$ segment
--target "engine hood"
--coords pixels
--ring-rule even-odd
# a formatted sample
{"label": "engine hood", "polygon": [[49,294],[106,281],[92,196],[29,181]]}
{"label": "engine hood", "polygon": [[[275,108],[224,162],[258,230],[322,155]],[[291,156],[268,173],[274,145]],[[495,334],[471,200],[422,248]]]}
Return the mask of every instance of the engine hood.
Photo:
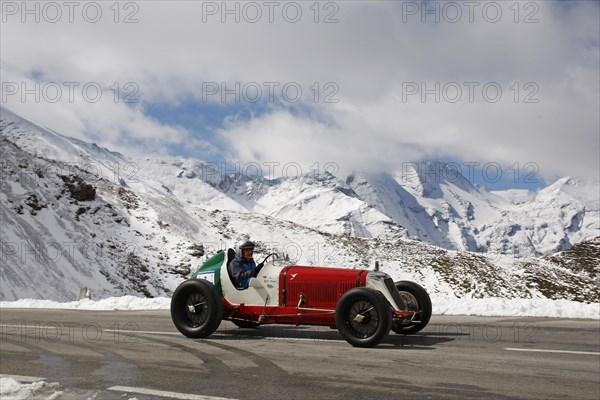
{"label": "engine hood", "polygon": [[282,270],[280,276],[280,286],[281,290],[280,297],[282,306],[298,304],[301,298],[305,307],[334,307],[340,297],[347,291],[355,287],[364,286],[366,277],[368,271],[351,269],[301,266],[289,266]]}

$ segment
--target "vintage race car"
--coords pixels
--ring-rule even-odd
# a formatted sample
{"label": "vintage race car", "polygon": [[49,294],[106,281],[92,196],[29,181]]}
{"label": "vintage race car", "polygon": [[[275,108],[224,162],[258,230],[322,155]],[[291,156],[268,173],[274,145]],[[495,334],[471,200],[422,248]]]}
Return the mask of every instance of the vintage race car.
{"label": "vintage race car", "polygon": [[400,334],[413,334],[423,329],[429,322],[432,311],[431,301],[426,291],[418,284],[408,281],[393,282],[387,274],[377,271],[293,265],[271,254],[256,278],[251,278],[248,288],[240,290],[234,286],[229,266],[237,253],[230,248],[226,253],[221,250],[197,269],[189,279],[180,284],[173,294],[171,302],[171,316],[176,327],[183,335],[193,338],[204,338],[215,332],[223,319],[229,320],[239,327],[250,328],[265,324],[317,325],[337,328],[341,336],[353,346],[370,347],[377,345],[391,330]]}

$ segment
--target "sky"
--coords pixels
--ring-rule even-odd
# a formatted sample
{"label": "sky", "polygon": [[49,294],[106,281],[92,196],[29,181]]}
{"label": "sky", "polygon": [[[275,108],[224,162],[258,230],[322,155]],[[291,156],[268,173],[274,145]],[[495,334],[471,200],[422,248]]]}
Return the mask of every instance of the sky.
{"label": "sky", "polygon": [[518,188],[537,189],[562,176],[600,179],[600,3],[596,1],[551,2],[437,1],[276,1],[270,2],[154,1],[40,2],[2,1],[0,35],[1,104],[14,112],[61,133],[131,155],[192,157],[223,165],[223,171],[257,171],[279,175],[323,169],[335,173],[400,171],[407,163],[434,160],[452,161],[471,181],[495,189]]}

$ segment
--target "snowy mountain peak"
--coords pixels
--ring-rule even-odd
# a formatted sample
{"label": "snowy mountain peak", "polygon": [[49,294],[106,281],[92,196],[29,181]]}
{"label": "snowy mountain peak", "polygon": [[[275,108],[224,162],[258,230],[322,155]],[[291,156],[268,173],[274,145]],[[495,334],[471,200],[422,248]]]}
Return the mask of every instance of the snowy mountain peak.
{"label": "snowy mountain peak", "polygon": [[82,164],[83,162],[92,163],[100,161],[104,164],[125,162],[125,158],[122,154],[100,147],[94,143],[90,143],[66,136],[32,122],[14,113],[5,107],[0,106],[0,129],[2,136],[19,145],[20,148],[45,159],[59,161]]}
{"label": "snowy mountain peak", "polygon": [[166,196],[184,204],[208,211],[223,210],[269,216],[332,234],[345,234],[359,237],[394,238],[411,237],[447,249],[510,254],[516,252],[537,255],[563,250],[572,244],[599,235],[600,225],[599,184],[570,177],[562,178],[536,193],[521,190],[491,191],[473,185],[450,163],[435,161],[402,164],[397,171],[374,173],[356,172],[346,176],[337,177],[326,171],[270,180],[260,176],[245,176],[220,169],[219,164],[192,159],[170,158],[161,159],[128,157],[86,142],[66,137],[38,125],[2,108],[0,126],[3,137],[26,151],[43,159],[72,163],[91,173],[101,169],[101,176],[135,192]]}
{"label": "snowy mountain peak", "polygon": [[402,168],[402,173],[395,173],[395,178],[401,184],[411,189],[420,196],[435,199],[444,197],[444,192],[441,187],[456,187],[466,192],[470,192],[477,191],[477,188],[468,181],[458,170],[447,163],[440,161],[425,161],[417,163],[405,163]]}

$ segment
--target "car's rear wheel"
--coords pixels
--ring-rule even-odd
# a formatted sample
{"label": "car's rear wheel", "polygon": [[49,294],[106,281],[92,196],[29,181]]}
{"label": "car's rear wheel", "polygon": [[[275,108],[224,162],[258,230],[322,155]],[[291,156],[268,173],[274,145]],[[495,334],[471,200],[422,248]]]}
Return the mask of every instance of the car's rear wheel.
{"label": "car's rear wheel", "polygon": [[404,301],[409,311],[417,312],[414,319],[415,322],[408,320],[393,323],[391,328],[395,333],[402,334],[413,334],[418,332],[426,327],[430,320],[432,312],[432,306],[430,298],[428,294],[423,287],[413,282],[407,281],[397,281],[395,285],[400,295]]}
{"label": "car's rear wheel", "polygon": [[205,280],[190,279],[180,284],[174,293],[171,302],[171,315],[173,322],[176,327],[183,335],[193,338],[202,338],[211,335],[220,325],[223,315],[223,303],[219,294],[213,284]]}
{"label": "car's rear wheel", "polygon": [[337,328],[341,336],[349,343],[354,346],[361,347],[371,347],[375,346],[389,333],[392,322],[392,312],[390,304],[380,292],[370,288],[361,287],[352,289],[344,294],[338,302],[335,315]]}

